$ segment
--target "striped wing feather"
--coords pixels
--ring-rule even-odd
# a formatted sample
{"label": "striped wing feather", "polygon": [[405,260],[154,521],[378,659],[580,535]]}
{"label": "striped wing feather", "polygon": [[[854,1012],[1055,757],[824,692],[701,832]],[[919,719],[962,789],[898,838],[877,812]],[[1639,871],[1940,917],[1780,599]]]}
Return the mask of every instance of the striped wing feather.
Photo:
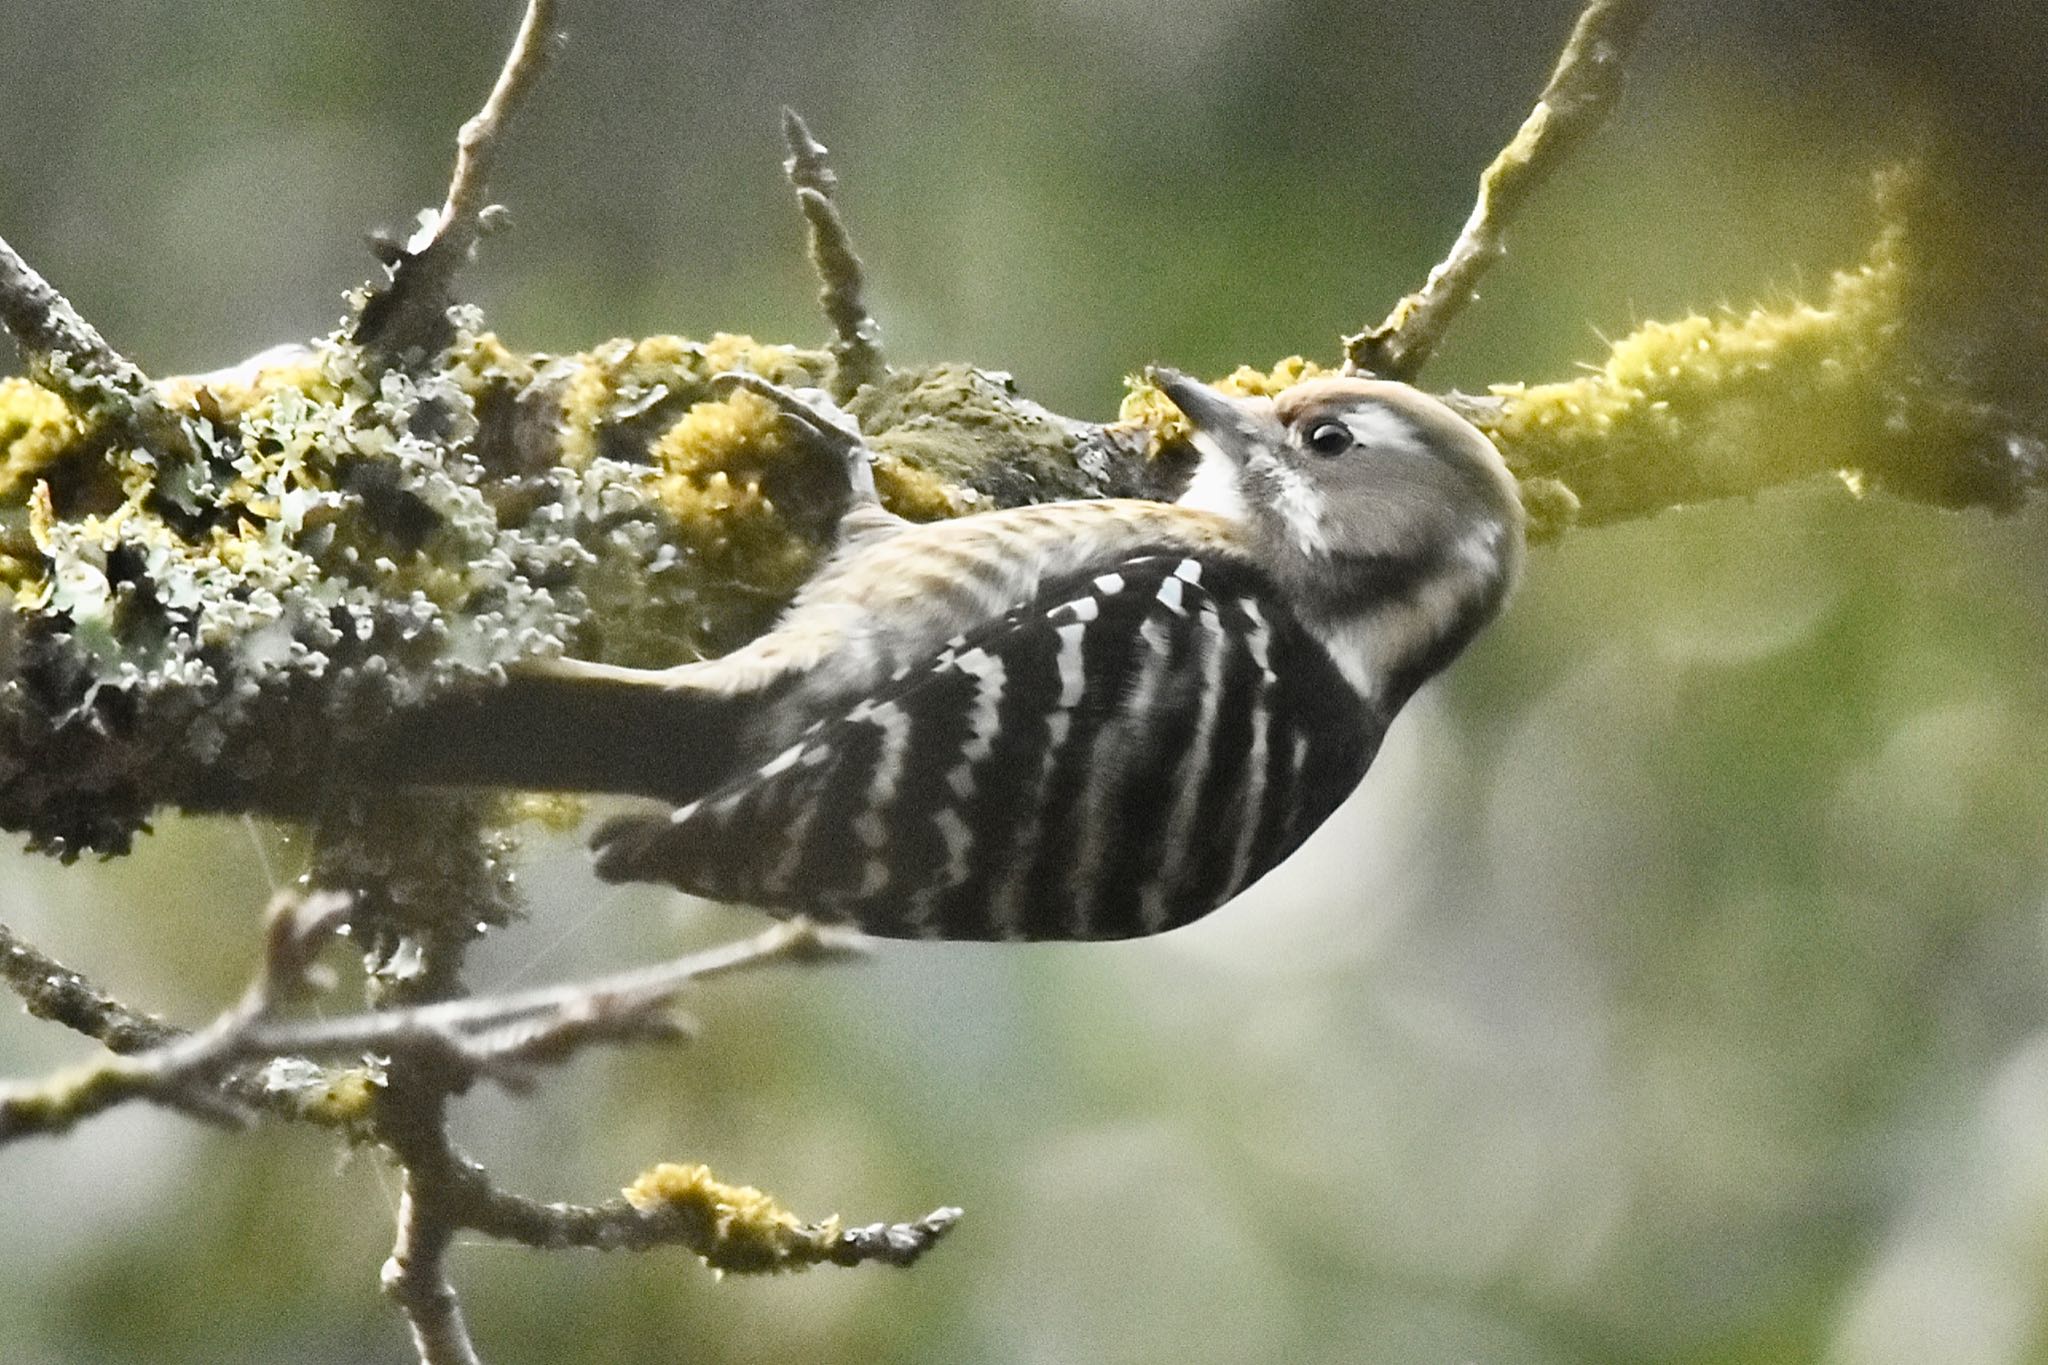
{"label": "striped wing feather", "polygon": [[955,640],[869,698],[811,726],[790,748],[669,816],[629,816],[598,832],[598,871],[609,880],[659,880],[697,894],[856,924],[869,932],[898,937],[1065,939],[1126,937],[1169,929],[1209,912],[1287,856],[1358,783],[1384,729],[1254,567],[1230,555],[1146,554],[1046,582],[1036,599]]}

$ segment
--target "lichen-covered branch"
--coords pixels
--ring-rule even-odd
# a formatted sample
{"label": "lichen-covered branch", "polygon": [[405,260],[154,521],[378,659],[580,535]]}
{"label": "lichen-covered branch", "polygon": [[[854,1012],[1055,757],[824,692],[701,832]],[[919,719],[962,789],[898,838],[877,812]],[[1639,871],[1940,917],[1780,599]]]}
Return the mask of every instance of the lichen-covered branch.
{"label": "lichen-covered branch", "polygon": [[878,324],[868,311],[864,298],[863,268],[833,198],[839,180],[826,161],[827,148],[817,140],[794,109],[783,108],[783,131],[790,154],[783,165],[808,225],[810,258],[821,279],[820,303],[836,334],[829,348],[836,362],[832,382],[832,397],[842,403],[851,399],[861,386],[879,379],[885,371]]}
{"label": "lichen-covered branch", "polygon": [[1591,0],[1581,13],[1546,86],[1517,133],[1482,173],[1474,208],[1450,250],[1417,291],[1402,298],[1380,325],[1344,338],[1345,370],[1404,380],[1413,379],[1440,344],[1453,320],[1476,296],[1481,277],[1505,252],[1505,229],[1532,194],[1604,120],[1621,94],[1626,58],[1655,7],[1655,0]]}
{"label": "lichen-covered branch", "polygon": [[179,1036],[180,1031],[156,1017],[124,1005],[77,973],[22,940],[10,927],[0,923],[0,977],[20,997],[29,1015],[59,1024],[98,1041],[117,1054],[133,1053],[164,1045]]}
{"label": "lichen-covered branch", "polygon": [[53,286],[0,237],[0,321],[13,338],[35,383],[59,402],[45,409],[46,419],[82,442],[108,433],[172,455],[188,458],[198,437],[186,422],[165,407],[144,371],[115,349]]}
{"label": "lichen-covered branch", "polygon": [[26,1134],[59,1132],[89,1115],[123,1101],[160,1094],[166,1103],[212,1121],[237,1122],[252,1113],[342,1127],[360,1118],[372,1080],[362,1066],[322,1067],[297,1058],[262,1067],[228,1071],[185,1093],[177,1083],[158,1090],[184,1048],[194,1047],[191,1034],[123,1003],[0,925],[0,975],[19,996],[30,1015],[58,1023],[99,1041],[117,1056],[112,1061],[71,1068],[34,1085],[0,1088],[0,1143]]}
{"label": "lichen-covered branch", "polygon": [[[242,998],[204,1029],[187,1034],[160,1025],[140,1031],[155,1039],[148,1047],[64,1072],[41,1083],[0,1087],[0,1144],[27,1135],[60,1133],[87,1117],[129,1100],[147,1099],[211,1120],[233,1122],[247,1117],[252,1096],[249,1083],[227,1084],[237,1064],[278,1054],[247,1048],[246,1039],[281,1003],[305,990],[313,958],[342,922],[350,906],[345,897],[322,895],[303,901],[284,896],[274,901],[267,917],[262,962]],[[137,1031],[136,1014],[78,983],[66,993],[93,1002],[88,1024],[120,1019],[131,1037]]]}
{"label": "lichen-covered branch", "polygon": [[[535,1246],[644,1250],[668,1245],[686,1248],[718,1271],[752,1273],[874,1261],[907,1267],[949,1229],[960,1211],[944,1207],[915,1222],[844,1229],[837,1218],[805,1223],[755,1188],[725,1185],[700,1166],[660,1165],[640,1176],[618,1201],[600,1205],[543,1204],[499,1189],[448,1138],[448,1103],[482,1077],[523,1085],[533,1067],[560,1062],[593,1044],[683,1037],[667,1009],[681,991],[710,977],[776,961],[827,962],[866,951],[857,934],[784,923],[750,939],[579,983],[471,999],[441,999],[334,1018],[291,1019],[280,1011],[313,986],[315,961],[361,908],[347,896],[320,892],[304,899],[281,897],[270,907],[259,966],[242,998],[205,1029],[186,1035],[128,1010],[2,931],[0,969],[34,1009],[109,1041],[149,1040],[143,1049],[28,1085],[0,1087],[0,1143],[31,1134],[54,1134],[115,1104],[144,1099],[215,1121],[241,1122],[266,1093],[251,1066],[290,1074],[317,1058],[378,1059],[354,1091],[353,1112],[298,1115],[350,1120],[391,1153],[404,1178],[395,1245],[381,1275],[384,1290],[405,1315],[422,1365],[461,1365],[479,1360],[444,1260],[455,1235],[466,1228]],[[406,989],[450,990],[451,974],[427,968],[404,983]]]}
{"label": "lichen-covered branch", "polygon": [[619,1199],[596,1205],[543,1204],[491,1188],[479,1169],[474,1171],[478,1197],[465,1204],[465,1225],[486,1235],[541,1248],[578,1247],[610,1251],[678,1247],[697,1255],[711,1268],[726,1273],[756,1273],[794,1270],[820,1264],[853,1265],[871,1262],[910,1266],[937,1242],[962,1215],[958,1208],[942,1207],[913,1222],[845,1227],[837,1217],[813,1223],[798,1218],[757,1188],[724,1184],[702,1165],[663,1163],[639,1175]]}
{"label": "lichen-covered branch", "polygon": [[[5,325],[32,371],[52,389],[93,379],[129,401],[148,391],[149,381],[139,367],[111,347],[100,334],[74,307],[8,244],[0,238],[0,322]],[[100,396],[73,387],[67,395],[89,404]]]}

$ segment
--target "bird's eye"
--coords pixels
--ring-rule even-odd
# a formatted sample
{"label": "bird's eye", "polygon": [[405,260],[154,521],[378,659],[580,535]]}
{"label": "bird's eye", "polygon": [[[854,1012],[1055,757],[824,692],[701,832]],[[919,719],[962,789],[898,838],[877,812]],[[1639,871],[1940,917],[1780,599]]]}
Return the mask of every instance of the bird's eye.
{"label": "bird's eye", "polygon": [[1355,443],[1354,435],[1347,426],[1340,423],[1323,423],[1313,429],[1307,439],[1307,445],[1315,453],[1326,456],[1340,455],[1351,448]]}

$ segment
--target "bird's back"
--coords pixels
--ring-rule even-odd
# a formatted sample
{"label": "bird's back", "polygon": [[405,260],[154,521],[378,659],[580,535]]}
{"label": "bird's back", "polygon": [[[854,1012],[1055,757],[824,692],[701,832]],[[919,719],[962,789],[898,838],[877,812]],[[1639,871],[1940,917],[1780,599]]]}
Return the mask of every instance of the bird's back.
{"label": "bird's back", "polygon": [[776,753],[671,814],[624,817],[596,837],[599,873],[613,880],[662,880],[694,893],[842,921],[888,936],[964,938],[1119,938],[1174,928],[1218,906],[1288,855],[1362,778],[1383,728],[1255,567],[1235,555],[1149,551],[1048,578],[1032,598],[933,652],[883,687],[807,727]]}

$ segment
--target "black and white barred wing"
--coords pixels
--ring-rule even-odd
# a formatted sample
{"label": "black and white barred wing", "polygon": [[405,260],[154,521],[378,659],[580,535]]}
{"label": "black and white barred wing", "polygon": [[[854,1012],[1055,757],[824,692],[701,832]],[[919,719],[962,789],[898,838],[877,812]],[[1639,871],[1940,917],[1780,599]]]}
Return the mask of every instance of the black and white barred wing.
{"label": "black and white barred wing", "polygon": [[596,837],[598,872],[609,880],[660,880],[697,894],[853,924],[882,936],[966,939],[1102,939],[1161,932],[1205,914],[1280,862],[1356,787],[1384,729],[1255,569],[1236,559],[1163,553],[1052,580],[1034,600],[964,636],[840,715],[821,721],[757,769],[666,816],[637,816],[611,822]]}

